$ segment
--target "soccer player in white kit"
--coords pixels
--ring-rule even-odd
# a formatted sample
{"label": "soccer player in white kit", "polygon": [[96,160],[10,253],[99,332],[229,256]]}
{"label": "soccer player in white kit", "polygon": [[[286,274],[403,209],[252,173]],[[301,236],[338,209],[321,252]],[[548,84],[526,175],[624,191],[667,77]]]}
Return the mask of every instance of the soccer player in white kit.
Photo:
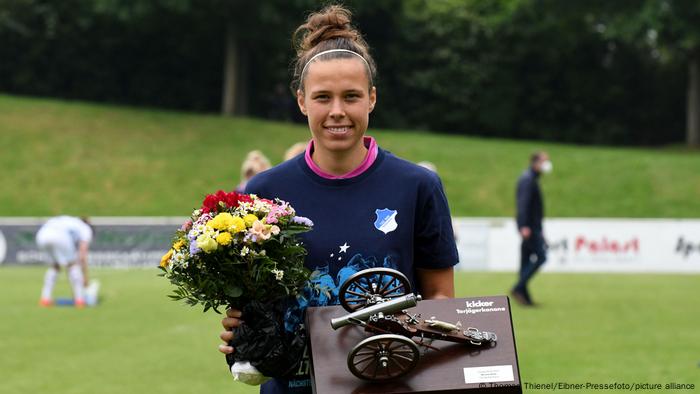
{"label": "soccer player in white kit", "polygon": [[88,284],[87,265],[87,257],[89,245],[93,237],[93,231],[86,219],[68,216],[59,216],[48,220],[37,232],[36,241],[40,250],[47,252],[51,260],[51,265],[45,275],[40,301],[40,306],[49,306],[53,304],[52,294],[57,277],[61,267],[66,267],[72,289],[75,306],[82,309],[85,305],[84,287]]}

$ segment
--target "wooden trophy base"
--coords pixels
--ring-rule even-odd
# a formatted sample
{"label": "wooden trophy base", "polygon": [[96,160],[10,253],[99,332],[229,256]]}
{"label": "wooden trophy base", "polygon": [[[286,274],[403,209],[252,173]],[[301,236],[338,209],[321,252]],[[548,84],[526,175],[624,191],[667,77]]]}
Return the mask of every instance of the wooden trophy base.
{"label": "wooden trophy base", "polygon": [[420,320],[433,318],[450,323],[460,322],[463,330],[473,326],[481,331],[488,331],[497,334],[497,342],[491,345],[479,346],[436,340],[429,344],[437,350],[420,347],[420,357],[416,368],[401,378],[387,382],[375,382],[362,380],[351,373],[347,365],[348,353],[362,340],[375,334],[365,332],[364,328],[352,325],[333,330],[330,324],[331,319],[349,314],[340,306],[307,308],[306,322],[310,338],[312,387],[315,394],[347,393],[358,394],[379,393],[383,394],[420,393],[445,394],[450,393],[522,393],[509,301],[505,296],[481,297],[420,301],[417,306],[407,311],[412,314],[421,314]]}

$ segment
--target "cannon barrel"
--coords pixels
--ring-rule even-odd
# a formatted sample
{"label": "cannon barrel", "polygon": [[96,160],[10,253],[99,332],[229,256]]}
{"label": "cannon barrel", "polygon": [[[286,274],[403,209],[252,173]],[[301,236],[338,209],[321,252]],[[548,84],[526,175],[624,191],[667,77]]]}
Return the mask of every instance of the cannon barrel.
{"label": "cannon barrel", "polygon": [[353,320],[357,321],[358,320],[365,322],[373,315],[378,313],[391,314],[401,311],[408,308],[415,307],[421,299],[421,295],[407,294],[406,295],[370,306],[341,317],[331,319],[331,326],[334,330],[350,324],[351,324]]}

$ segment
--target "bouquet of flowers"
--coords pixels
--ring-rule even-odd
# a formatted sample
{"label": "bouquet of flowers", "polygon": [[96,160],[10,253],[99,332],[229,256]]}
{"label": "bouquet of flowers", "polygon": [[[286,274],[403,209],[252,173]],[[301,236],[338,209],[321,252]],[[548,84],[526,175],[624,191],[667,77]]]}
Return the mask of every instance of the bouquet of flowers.
{"label": "bouquet of flowers", "polygon": [[[253,366],[253,374],[258,371],[269,377],[283,376],[297,364],[305,346],[303,332],[283,323],[283,317],[295,309],[296,297],[301,295],[312,273],[303,265],[306,251],[297,238],[298,234],[311,230],[313,223],[307,218],[296,216],[295,211],[289,204],[278,199],[274,201],[244,194],[220,191],[205,197],[201,208],[194,210],[191,216],[176,233],[172,246],[159,263],[163,274],[175,287],[173,300],[182,300],[191,305],[203,304],[205,311],[230,306],[242,310],[244,322],[234,333],[234,340],[230,343],[237,350],[226,358],[235,377],[252,373],[246,362]],[[261,383],[253,377],[253,383]]]}

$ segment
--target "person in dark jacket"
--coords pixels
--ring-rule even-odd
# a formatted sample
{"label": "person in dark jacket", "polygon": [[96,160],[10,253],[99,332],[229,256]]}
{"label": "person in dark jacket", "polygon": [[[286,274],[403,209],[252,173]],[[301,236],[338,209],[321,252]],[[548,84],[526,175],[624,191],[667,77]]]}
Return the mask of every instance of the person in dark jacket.
{"label": "person in dark jacket", "polygon": [[530,159],[530,166],[518,179],[516,192],[517,212],[517,227],[522,240],[521,245],[521,264],[518,281],[511,291],[511,296],[521,304],[530,306],[534,304],[527,287],[528,282],[546,261],[546,243],[543,233],[542,221],[544,214],[543,198],[539,183],[540,174],[552,172],[552,164],[546,152],[540,151],[533,154]]}

